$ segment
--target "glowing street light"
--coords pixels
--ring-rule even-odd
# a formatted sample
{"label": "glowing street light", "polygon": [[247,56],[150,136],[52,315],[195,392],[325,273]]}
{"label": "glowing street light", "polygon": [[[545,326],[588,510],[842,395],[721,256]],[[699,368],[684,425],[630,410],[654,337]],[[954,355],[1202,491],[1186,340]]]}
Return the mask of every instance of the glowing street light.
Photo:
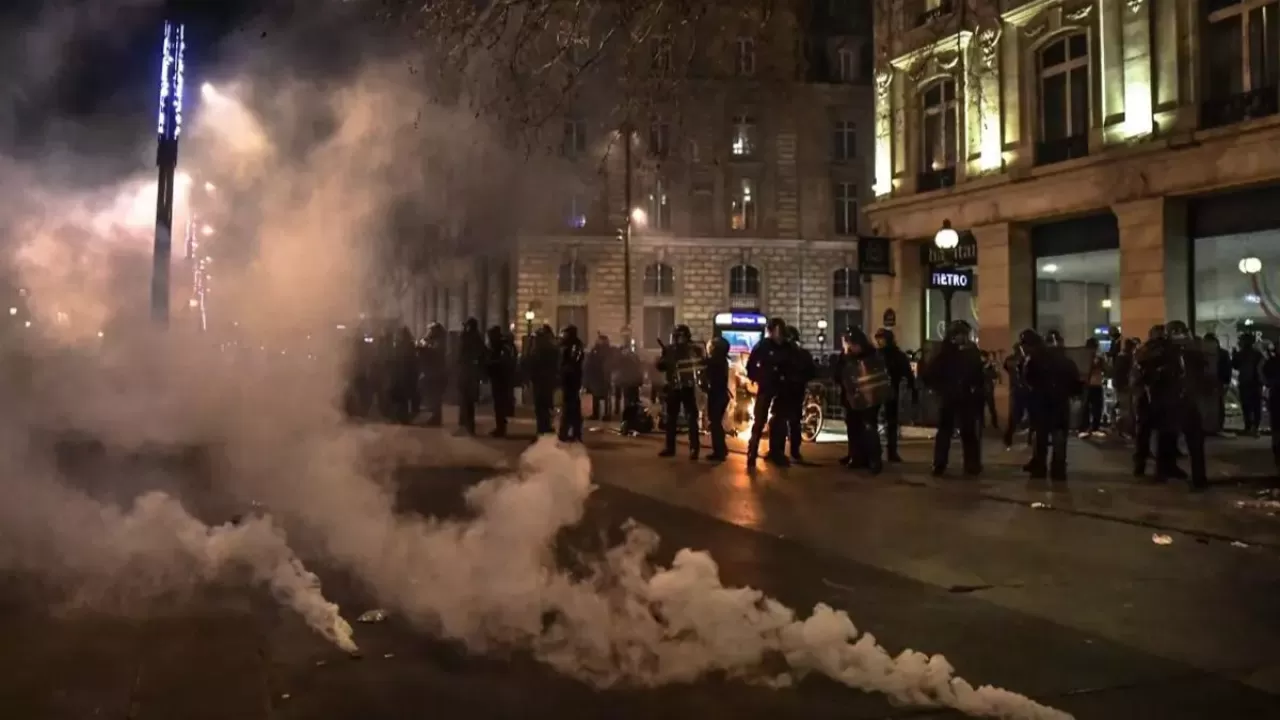
{"label": "glowing street light", "polygon": [[939,249],[946,250],[953,250],[959,245],[959,234],[953,229],[950,220],[944,220],[942,227],[935,233],[934,242]]}
{"label": "glowing street light", "polygon": [[1260,259],[1253,256],[1240,259],[1238,266],[1239,271],[1243,274],[1250,275],[1255,275],[1261,272],[1262,268],[1262,263]]}
{"label": "glowing street light", "polygon": [[18,311],[18,307],[10,307],[9,310],[9,316],[13,316],[17,315]]}

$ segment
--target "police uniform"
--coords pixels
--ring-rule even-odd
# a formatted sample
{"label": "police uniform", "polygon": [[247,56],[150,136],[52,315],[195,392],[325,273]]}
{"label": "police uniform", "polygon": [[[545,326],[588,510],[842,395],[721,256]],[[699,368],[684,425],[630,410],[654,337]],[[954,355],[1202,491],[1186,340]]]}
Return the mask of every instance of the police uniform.
{"label": "police uniform", "polygon": [[934,476],[942,476],[947,468],[953,432],[958,429],[962,445],[965,474],[972,476],[982,472],[981,451],[978,433],[984,406],[985,371],[981,356],[970,340],[971,327],[966,321],[954,321],[948,331],[946,341],[940,345],[936,354],[924,366],[925,383],[938,397],[938,417],[934,448],[933,472]]}
{"label": "police uniform", "polygon": [[707,458],[719,462],[727,458],[727,448],[725,436],[724,417],[730,401],[728,355],[729,343],[721,337],[715,337],[708,344],[708,355],[700,384],[707,396],[707,405],[708,423],[713,453]]}
{"label": "police uniform", "polygon": [[[1071,399],[1080,393],[1081,385],[1078,370],[1060,346],[1046,346],[1034,330],[1023,330],[1019,342],[1026,355],[1022,370],[1022,376],[1025,383],[1033,438],[1033,458],[1024,468],[1035,479],[1042,479],[1047,476],[1058,483],[1066,480],[1067,433],[1070,421]],[[1048,457],[1052,444],[1052,458]]]}
{"label": "police uniform", "polygon": [[686,325],[678,325],[672,333],[673,343],[664,347],[657,368],[665,373],[666,381],[665,390],[666,438],[665,447],[660,454],[665,457],[675,455],[676,437],[681,411],[683,410],[689,433],[690,457],[695,459],[699,456],[700,442],[700,433],[697,397],[698,376],[704,361],[698,347],[691,342],[691,333]]}
{"label": "police uniform", "polygon": [[562,406],[559,433],[559,439],[564,442],[581,442],[583,438],[583,420],[581,408],[581,392],[583,380],[583,364],[585,356],[585,350],[574,325],[568,325],[561,331],[560,354],[560,388],[562,395]]}
{"label": "police uniform", "polygon": [[[785,322],[777,318],[770,320],[768,327],[769,333],[753,347],[746,364],[746,373],[749,379],[756,384],[757,390],[753,407],[753,420],[747,452],[747,468],[753,468],[758,458],[760,439],[769,421],[782,382],[785,365],[785,347],[781,336],[785,329]],[[786,456],[780,452],[781,448],[774,448],[771,437],[770,455],[781,464],[785,464]]]}

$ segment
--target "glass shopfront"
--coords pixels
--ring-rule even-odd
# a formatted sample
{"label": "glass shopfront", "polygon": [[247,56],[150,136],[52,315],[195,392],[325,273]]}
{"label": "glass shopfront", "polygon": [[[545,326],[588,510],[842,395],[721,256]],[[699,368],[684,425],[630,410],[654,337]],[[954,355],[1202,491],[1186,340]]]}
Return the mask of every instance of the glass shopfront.
{"label": "glass shopfront", "polygon": [[1238,335],[1245,329],[1273,342],[1280,340],[1280,185],[1193,199],[1188,206],[1188,230],[1192,241],[1191,264],[1194,271],[1193,303],[1195,330],[1198,334],[1215,333],[1226,350],[1236,348]]}
{"label": "glass shopfront", "polygon": [[1108,213],[1038,226],[1031,230],[1032,249],[1035,260],[1035,328],[1043,334],[1057,330],[1068,347],[1082,347],[1089,338],[1096,337],[1105,344],[1108,327],[1121,325],[1119,232],[1114,214]]}
{"label": "glass shopfront", "polygon": [[[958,247],[951,251],[944,251],[936,247],[931,239],[922,244],[921,259],[924,275],[924,300],[922,304],[923,322],[922,341],[936,341],[944,338],[947,324],[947,295],[950,294],[950,320],[965,320],[971,325],[976,333],[979,327],[977,300],[978,287],[976,239],[971,232],[960,231]],[[968,288],[953,287],[948,290],[931,287],[930,277],[933,272],[948,269],[963,270],[972,280]]]}

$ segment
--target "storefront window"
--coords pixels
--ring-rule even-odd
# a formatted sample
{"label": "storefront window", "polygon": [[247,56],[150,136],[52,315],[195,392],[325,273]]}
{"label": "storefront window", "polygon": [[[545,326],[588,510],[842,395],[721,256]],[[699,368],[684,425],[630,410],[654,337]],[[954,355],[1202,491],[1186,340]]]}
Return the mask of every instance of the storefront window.
{"label": "storefront window", "polygon": [[[1194,248],[1195,306],[1195,330],[1197,334],[1215,333],[1226,348],[1235,347],[1240,328],[1246,327],[1269,338],[1275,338],[1280,332],[1280,230],[1197,238]],[[1259,263],[1246,263],[1245,269],[1259,272],[1242,273],[1242,260],[1255,257]]]}
{"label": "storefront window", "polygon": [[[944,339],[946,331],[946,305],[944,292],[936,289],[928,289],[925,294],[925,340],[934,341]],[[951,320],[966,320],[977,333],[980,319],[977,312],[977,292],[969,292],[958,290],[951,292]],[[977,283],[977,267],[966,268],[974,274],[975,287],[980,288]]]}
{"label": "storefront window", "polygon": [[[1105,341],[1107,327],[1121,324],[1120,275],[1120,254],[1118,249],[1039,257],[1036,261],[1036,315],[1035,319],[1036,329],[1043,334],[1055,330],[1060,331],[1066,346],[1082,346],[1092,336]],[[1136,334],[1131,328],[1128,335]]]}

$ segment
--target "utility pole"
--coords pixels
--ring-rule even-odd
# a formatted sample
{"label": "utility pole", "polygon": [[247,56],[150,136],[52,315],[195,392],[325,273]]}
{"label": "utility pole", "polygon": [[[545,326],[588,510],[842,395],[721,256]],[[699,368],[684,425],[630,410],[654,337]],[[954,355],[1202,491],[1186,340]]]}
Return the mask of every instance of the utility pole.
{"label": "utility pole", "polygon": [[167,20],[164,24],[162,64],[159,99],[157,165],[158,169],[156,225],[153,255],[153,273],[151,289],[152,320],[162,327],[168,325],[170,312],[170,269],[172,242],[173,209],[175,190],[175,172],[178,156],[178,145],[182,124],[182,111],[184,86],[185,30],[183,24]]}
{"label": "utility pole", "polygon": [[624,310],[624,328],[630,334],[632,321],[632,274],[631,251],[632,227],[633,223],[632,198],[632,127],[629,120],[623,123],[624,163],[624,223],[623,232]]}

